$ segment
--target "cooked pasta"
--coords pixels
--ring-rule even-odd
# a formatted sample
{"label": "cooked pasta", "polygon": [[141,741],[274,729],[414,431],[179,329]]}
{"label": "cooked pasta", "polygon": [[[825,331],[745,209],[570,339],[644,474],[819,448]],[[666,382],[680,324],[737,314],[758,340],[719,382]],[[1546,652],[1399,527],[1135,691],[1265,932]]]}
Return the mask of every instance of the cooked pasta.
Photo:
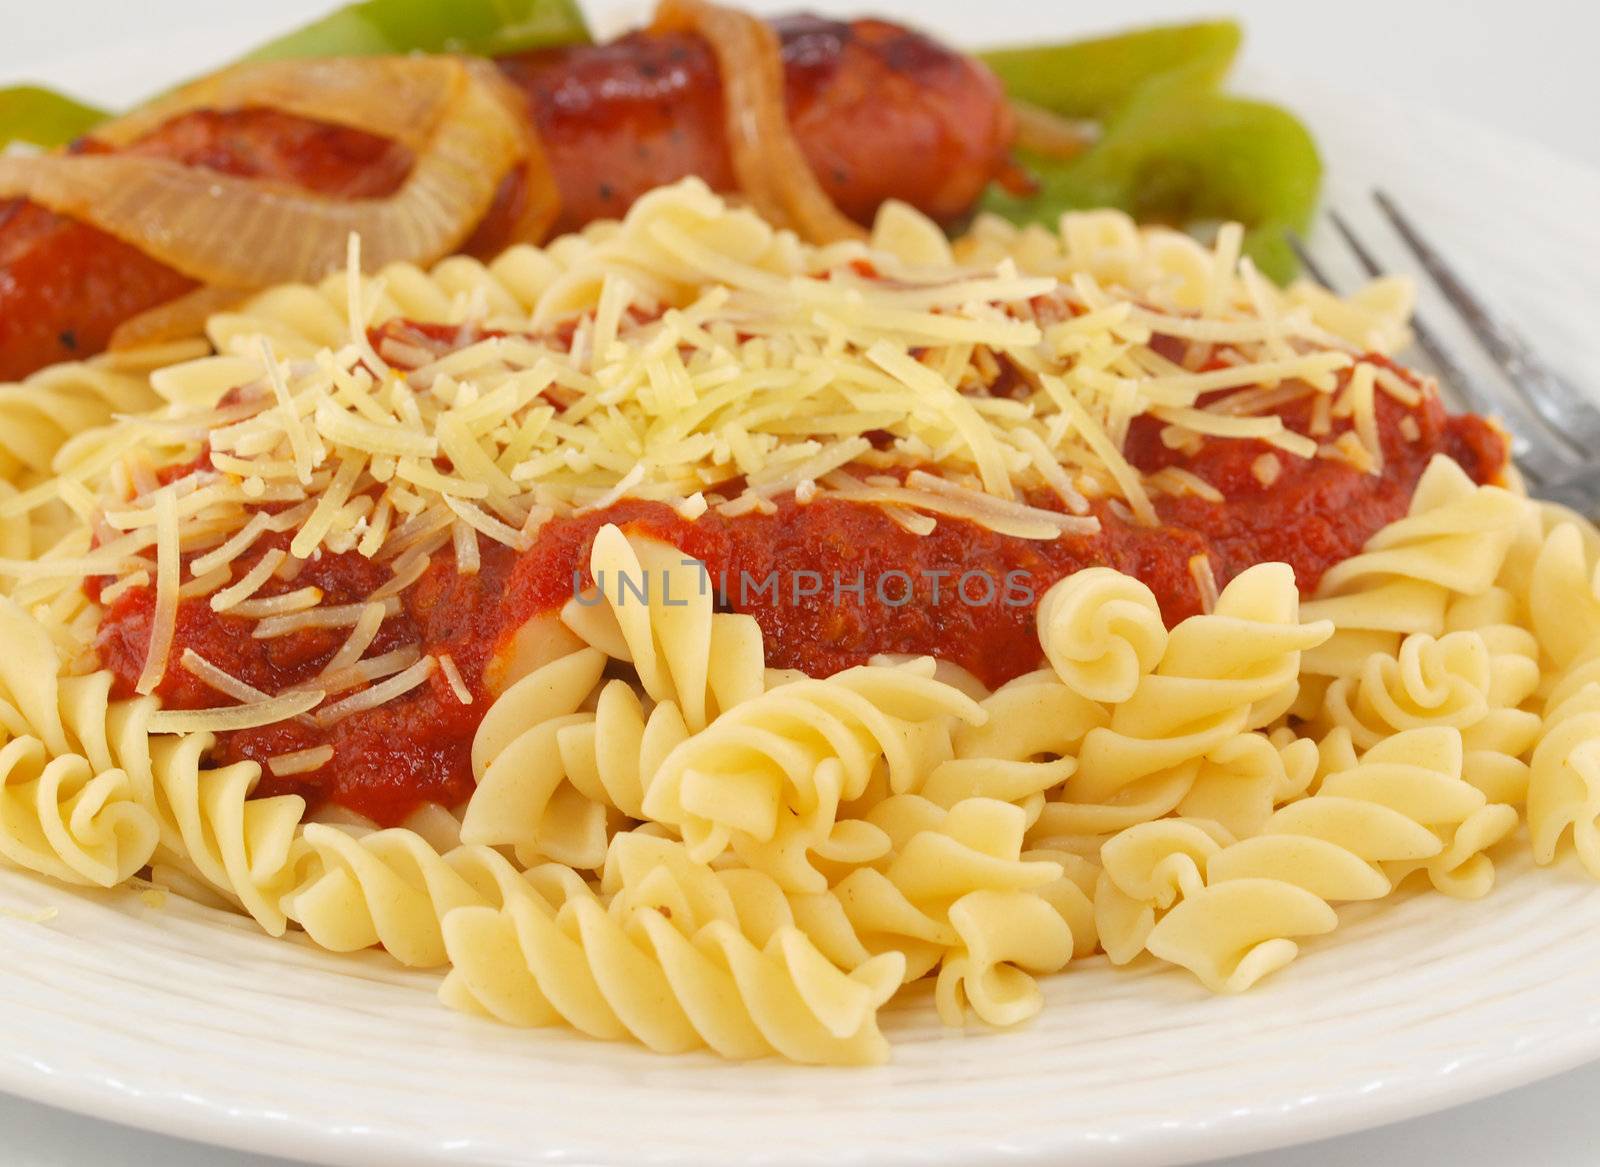
{"label": "cooked pasta", "polygon": [[1101,935],[1115,959],[1128,959],[1141,950],[1189,969],[1216,991],[1240,991],[1295,959],[1298,938],[1332,931],[1338,920],[1329,903],[1382,898],[1414,871],[1425,871],[1437,889],[1459,896],[1481,896],[1490,889],[1494,869],[1484,852],[1516,827],[1515,809],[1492,803],[1461,777],[1462,752],[1460,733],[1451,727],[1405,730],[1378,743],[1350,770],[1329,775],[1313,795],[1276,811],[1257,833],[1240,840],[1202,820],[1164,819],[1133,827],[1106,844],[1106,868],[1095,900]]}
{"label": "cooked pasta", "polygon": [[[444,934],[451,967],[440,994],[452,1006],[527,1027],[564,1023],[598,1038],[631,1038],[661,1053],[707,1048],[732,1059],[777,1053],[799,1062],[859,1063],[882,1060],[887,1048],[877,1026],[877,1012],[901,983],[905,957],[886,952],[848,973],[831,963],[796,927],[778,927],[765,936],[747,934],[716,872],[679,851],[676,864],[658,856],[636,880],[620,879],[609,906],[569,868],[554,864],[532,869],[503,908],[465,907],[445,917]],[[627,850],[625,834],[613,846]]]}
{"label": "cooked pasta", "polygon": [[1076,770],[1060,795],[1045,811],[1051,833],[1068,836],[1103,835],[1169,812],[1190,792],[1205,757],[1240,733],[1270,725],[1290,707],[1297,693],[1300,653],[1326,639],[1331,630],[1327,624],[1300,624],[1293,574],[1284,564],[1249,568],[1223,590],[1212,613],[1189,618],[1174,629],[1154,670],[1140,679],[1132,694],[1114,707],[1108,725],[1089,730],[1082,742]]}
{"label": "cooked pasta", "polygon": [[282,898],[283,912],[320,946],[336,952],[352,952],[378,945],[402,964],[415,967],[437,967],[447,960],[441,928],[444,917],[459,907],[501,905],[507,897],[506,884],[522,880],[520,871],[492,848],[462,845],[440,853],[420,835],[404,828],[368,831],[308,822],[297,843],[293,867],[298,881]]}
{"label": "cooked pasta", "polygon": [[823,680],[804,679],[783,684],[728,711],[702,731],[683,742],[663,759],[645,792],[644,809],[649,818],[680,830],[694,857],[709,862],[730,848],[747,864],[769,874],[792,890],[820,890],[824,878],[813,861],[861,863],[883,855],[889,846],[884,832],[868,820],[841,817],[840,806],[863,796],[880,773],[891,793],[909,792],[939,763],[951,758],[950,720],[982,721],[982,708],[957,690],[933,678],[931,660],[892,667],[862,666]]}
{"label": "cooked pasta", "polygon": [[764,690],[764,662],[759,628],[751,617],[714,612],[710,578],[703,565],[674,547],[652,539],[629,537],[612,524],[596,533],[589,563],[598,594],[574,597],[562,610],[562,620],[587,643],[633,666],[646,693],[656,702],[674,701],[690,729],[701,729],[715,716]]}
{"label": "cooked pasta", "polygon": [[109,354],[84,361],[51,366],[17,383],[0,385],[0,481],[31,486],[52,473],[57,455],[68,440],[109,423],[115,413],[136,413],[154,408],[160,401],[150,384],[149,371],[195,353],[193,346],[179,345],[129,354]]}
{"label": "cooked pasta", "polygon": [[1573,664],[1548,697],[1542,735],[1533,751],[1527,797],[1527,816],[1536,859],[1542,863],[1552,862],[1564,837],[1569,835],[1582,862],[1591,874],[1600,879],[1600,666],[1600,653],[1592,652]]}
{"label": "cooked pasta", "polygon": [[1387,899],[1404,885],[1483,896],[1523,818],[1539,863],[1576,861],[1600,878],[1600,531],[1571,513],[1522,497],[1493,424],[1446,414],[1429,382],[1380,357],[1405,343],[1408,292],[1384,281],[1345,301],[1304,285],[1280,292],[1241,259],[1242,231],[1227,225],[1211,245],[1105,211],[1020,230],[984,217],[955,242],[907,206],[886,206],[870,233],[813,245],[692,180],[642,196],[623,219],[499,256],[361,272],[356,239],[348,272],[251,296],[208,320],[208,343],[57,367],[0,392],[0,860],[76,886],[111,887],[139,877],[338,953],[377,948],[404,966],[442,969],[445,1004],[520,1026],[558,1026],[651,1049],[856,1065],[888,1057],[881,1013],[908,983],[922,981],[946,1024],[1018,1025],[1044,1007],[1043,978],[1089,958],[1181,967],[1218,991],[1239,991],[1286,967],[1352,903]]}

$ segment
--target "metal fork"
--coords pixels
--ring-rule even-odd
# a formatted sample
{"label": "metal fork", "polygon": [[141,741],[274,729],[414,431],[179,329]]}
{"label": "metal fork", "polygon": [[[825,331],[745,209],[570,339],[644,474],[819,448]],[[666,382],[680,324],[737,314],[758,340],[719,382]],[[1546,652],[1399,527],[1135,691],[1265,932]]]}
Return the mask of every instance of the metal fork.
{"label": "metal fork", "polygon": [[[1487,380],[1470,375],[1463,361],[1419,312],[1412,322],[1417,343],[1434,365],[1442,384],[1474,412],[1497,415],[1511,436],[1512,450],[1529,489],[1537,496],[1564,504],[1592,517],[1600,515],[1600,404],[1547,366],[1505,318],[1490,309],[1387,194],[1375,190],[1373,200],[1413,260],[1420,265],[1501,374]],[[1371,276],[1383,275],[1386,267],[1341,214],[1335,210],[1328,212],[1334,228],[1361,267]],[[1337,290],[1327,268],[1301,238],[1291,237],[1291,245],[1311,276],[1331,290]]]}

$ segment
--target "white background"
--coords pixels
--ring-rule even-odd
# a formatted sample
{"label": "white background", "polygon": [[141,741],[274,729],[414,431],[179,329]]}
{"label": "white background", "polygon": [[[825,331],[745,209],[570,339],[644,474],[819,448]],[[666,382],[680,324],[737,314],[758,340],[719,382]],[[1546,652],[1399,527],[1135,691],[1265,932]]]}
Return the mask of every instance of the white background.
{"label": "white background", "polygon": [[[1231,13],[1242,17],[1249,31],[1243,79],[1269,78],[1276,98],[1297,81],[1352,90],[1385,101],[1436,108],[1511,132],[1600,167],[1600,73],[1593,52],[1600,35],[1600,6],[1561,0],[1488,3],[1477,0],[1294,0],[1120,0],[1103,19],[1091,14],[1091,6],[1030,0],[820,0],[808,6],[821,11],[903,14],[960,42],[976,45],[1105,29],[1146,21]],[[213,63],[186,50],[189,45],[242,48],[325,9],[332,0],[277,0],[267,5],[229,0],[59,0],[49,4],[2,0],[6,32],[0,40],[0,82],[31,79],[70,86],[84,96],[110,102],[134,100],[157,78],[175,80]],[[1235,1161],[1241,1167],[1326,1167],[1367,1161],[1416,1167],[1485,1164],[1590,1167],[1600,1144],[1600,1064],[1487,1101],[1372,1132]],[[275,1167],[280,1161],[167,1141],[0,1096],[0,1162],[6,1167],[54,1167],[161,1163],[169,1167]],[[590,0],[602,32],[644,14],[646,4]],[[153,29],[161,35],[160,57],[127,51],[130,43],[149,46]],[[752,8],[785,11],[794,3],[752,0]]]}

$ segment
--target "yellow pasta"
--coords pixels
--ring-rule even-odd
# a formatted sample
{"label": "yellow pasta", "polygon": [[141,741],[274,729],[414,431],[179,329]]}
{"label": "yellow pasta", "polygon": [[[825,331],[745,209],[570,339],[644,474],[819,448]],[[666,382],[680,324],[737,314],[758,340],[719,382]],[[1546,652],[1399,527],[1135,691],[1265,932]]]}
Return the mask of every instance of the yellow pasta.
{"label": "yellow pasta", "polygon": [[[1304,284],[1278,292],[1239,261],[1240,230],[1224,227],[1213,246],[1109,212],[1067,215],[1056,230],[981,220],[956,242],[906,206],[886,207],[869,237],[816,248],[692,180],[642,197],[624,219],[484,262],[462,257],[268,290],[209,320],[208,343],[58,366],[0,392],[0,859],[46,878],[104,889],[141,877],[338,953],[377,948],[403,966],[442,969],[446,1005],[520,1026],[558,1026],[656,1051],[859,1065],[888,1058],[881,1011],[911,982],[924,981],[945,1024],[1019,1025],[1044,1007],[1040,978],[1093,958],[1179,967],[1221,993],[1248,989],[1338,927],[1340,905],[1381,900],[1408,884],[1463,898],[1487,894],[1522,822],[1540,864],[1575,861],[1600,879],[1600,530],[1435,456],[1400,517],[1328,570],[1305,602],[1289,564],[1249,562],[1221,537],[1161,597],[1132,574],[1197,532],[1157,528],[1181,506],[1232,505],[1189,454],[1214,441],[1255,441],[1246,464],[1260,488],[1326,460],[1402,494],[1422,460],[1391,457],[1418,427],[1377,430],[1379,396],[1432,408],[1428,389],[1359,354],[1403,345],[1409,293],[1386,281],[1344,301]],[[871,568],[889,561],[845,520],[818,534],[793,517],[812,507],[883,519],[883,543],[926,538],[945,560],[1032,565],[1098,558],[990,621],[958,590],[948,609],[851,613],[835,579],[833,606],[790,621],[777,576],[805,560]],[[385,756],[361,736],[402,735],[436,717],[450,730],[423,807],[309,805],[349,763]],[[1139,425],[1176,460],[1145,473]],[[753,600],[732,569],[772,569]],[[1296,429],[1274,410],[1305,400],[1311,421]],[[810,646],[839,653],[808,676]],[[980,658],[989,631],[1008,659]],[[739,543],[742,522],[773,537]]]}

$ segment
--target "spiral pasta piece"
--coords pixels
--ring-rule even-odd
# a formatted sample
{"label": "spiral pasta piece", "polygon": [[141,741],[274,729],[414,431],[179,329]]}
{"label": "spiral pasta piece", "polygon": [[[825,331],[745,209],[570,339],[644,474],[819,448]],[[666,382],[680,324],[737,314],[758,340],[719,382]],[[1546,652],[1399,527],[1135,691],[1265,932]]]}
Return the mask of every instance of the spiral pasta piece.
{"label": "spiral pasta piece", "polygon": [[1138,825],[1107,843],[1096,907],[1102,938],[1115,959],[1128,959],[1142,948],[1167,962],[1185,966],[1215,991],[1241,991],[1298,956],[1298,938],[1330,932],[1337,924],[1333,903],[1383,898],[1414,872],[1425,872],[1436,889],[1462,898],[1485,895],[1493,881],[1493,865],[1485,851],[1517,826],[1515,809],[1489,800],[1461,776],[1464,753],[1459,732],[1445,726],[1396,733],[1368,751],[1354,768],[1327,776],[1317,793],[1276,811],[1258,835],[1236,841],[1219,827],[1196,820],[1173,819]]}
{"label": "spiral pasta piece", "polygon": [[1158,667],[1140,681],[1132,697],[1113,708],[1109,725],[1091,729],[1084,738],[1076,773],[1066,783],[1061,798],[1045,809],[1054,831],[1064,835],[1102,835],[1171,811],[1191,789],[1202,759],[1239,733],[1268,725],[1287,709],[1296,697],[1300,652],[1325,640],[1332,628],[1326,623],[1301,625],[1293,573],[1285,564],[1270,564],[1247,569],[1223,590],[1212,613],[1189,618],[1173,630]]}
{"label": "spiral pasta piece", "polygon": [[1589,647],[1600,642],[1600,559],[1590,554],[1578,524],[1563,521],[1550,532],[1541,545],[1528,582],[1527,596],[1531,625],[1545,654],[1561,669],[1568,666]]}
{"label": "spiral pasta piece", "polygon": [[[636,878],[625,881],[605,903],[596,890],[560,865],[534,869],[501,908],[466,906],[446,916],[443,930],[451,967],[440,992],[446,1005],[524,1026],[564,1024],[606,1041],[631,1039],[661,1053],[707,1048],[727,1058],[754,1058],[776,1053],[799,1062],[856,1064],[883,1061],[888,1047],[877,1027],[877,1012],[902,982],[903,960],[890,952],[847,972],[832,963],[796,927],[780,926],[765,935],[747,933],[717,873],[678,850],[675,863],[657,848]],[[646,846],[667,841],[640,837]]]}
{"label": "spiral pasta piece", "polygon": [[1486,696],[1488,708],[1484,716],[1462,732],[1466,751],[1464,775],[1493,801],[1521,806],[1526,796],[1530,775],[1528,760],[1541,732],[1542,720],[1528,705],[1544,683],[1539,641],[1530,630],[1526,607],[1510,589],[1497,586],[1477,596],[1455,598],[1446,611],[1446,631],[1467,630],[1480,635],[1490,653],[1490,681]]}
{"label": "spiral pasta piece", "polygon": [[[1079,857],[1024,851],[1025,818],[1021,809],[990,798],[970,798],[945,809],[918,795],[898,795],[873,806],[867,817],[890,838],[890,853],[850,870],[829,889],[812,893],[789,889],[761,871],[743,867],[717,871],[733,897],[740,919],[763,935],[780,927],[797,926],[834,965],[854,971],[889,952],[903,959],[906,982],[936,972],[935,996],[943,1020],[959,1026],[969,1010],[988,1025],[1013,1025],[1035,1014],[1043,1003],[1033,976],[1062,969],[1076,951],[1093,950],[1092,912],[1083,886],[1093,881]],[[646,845],[635,834],[617,839],[632,854],[646,846],[687,856],[681,844],[660,839]]]}
{"label": "spiral pasta piece", "polygon": [[931,660],[894,667],[860,666],[824,679],[805,679],[782,685],[737,706],[679,745],[663,760],[644,796],[646,816],[680,830],[694,857],[709,862],[731,846],[741,860],[768,873],[795,890],[819,890],[826,882],[811,861],[862,862],[884,852],[883,833],[864,820],[839,818],[839,806],[862,796],[879,773],[893,792],[911,791],[938,763],[951,758],[950,721],[981,722],[983,709],[960,691],[933,678]]}
{"label": "spiral pasta piece", "polygon": [[135,414],[154,408],[159,402],[149,383],[149,370],[179,357],[188,349],[167,346],[145,353],[107,354],[84,361],[51,365],[19,382],[0,385],[0,480],[15,483],[23,476],[49,476],[59,450],[75,435],[107,425],[117,413]]}
{"label": "spiral pasta piece", "polygon": [[[94,733],[75,735],[83,682],[59,679],[60,658],[47,630],[8,599],[0,599],[0,725],[5,741],[0,750],[0,855],[16,865],[72,883],[108,887],[121,882],[146,865],[155,851],[160,834],[148,786],[136,768],[128,767],[103,746],[110,711],[102,698],[87,710]],[[109,693],[108,678],[100,694]]]}
{"label": "spiral pasta piece", "polygon": [[39,738],[18,736],[0,747],[0,856],[15,865],[68,883],[112,888],[141,870],[154,852],[159,833],[155,821],[138,800],[129,775],[116,768],[97,772],[81,754],[50,755]]}
{"label": "spiral pasta piece", "polygon": [[[567,769],[559,743],[562,732],[594,722],[596,714],[582,711],[599,683],[607,659],[600,651],[586,647],[541,666],[512,685],[494,701],[474,737],[471,759],[477,786],[462,820],[461,837],[466,844],[514,847],[528,866],[548,857],[577,866],[596,868],[604,859],[610,803],[593,799],[567,782]],[[608,704],[608,722],[615,718]]]}
{"label": "spiral pasta piece", "polygon": [[1357,749],[1367,749],[1399,730],[1448,725],[1461,731],[1467,750],[1466,773],[1495,801],[1520,805],[1527,789],[1528,769],[1524,759],[1540,733],[1539,715],[1520,707],[1539,685],[1538,648],[1527,631],[1509,622],[1511,597],[1499,588],[1456,600],[1449,610],[1450,623],[1463,625],[1436,639],[1424,633],[1405,636],[1395,654],[1374,653],[1357,673],[1336,679],[1327,689],[1321,714],[1313,726],[1321,730],[1344,729]]}
{"label": "spiral pasta piece", "polygon": [[465,842],[513,847],[519,861],[528,867],[547,858],[581,869],[599,869],[613,832],[631,820],[643,818],[644,786],[670,752],[690,735],[674,703],[664,702],[647,711],[630,683],[614,679],[601,688],[593,710],[537,719],[490,761],[467,808],[461,831]]}
{"label": "spiral pasta piece", "polygon": [[1357,749],[1369,749],[1397,731],[1432,726],[1447,726],[1460,730],[1475,724],[1487,714],[1492,676],[1492,654],[1480,634],[1461,630],[1437,638],[1421,632],[1404,637],[1395,655],[1373,654],[1356,675],[1338,678],[1328,690],[1324,702],[1324,720],[1328,728],[1347,728]]}
{"label": "spiral pasta piece", "polygon": [[1031,829],[1045,811],[1048,794],[1061,786],[1077,768],[1075,754],[1088,730],[1105,724],[1110,716],[1101,705],[1077,694],[1048,669],[1018,677],[979,700],[985,719],[979,724],[958,724],[952,738],[955,757],[936,766],[915,792],[947,809],[965,798],[984,797],[1022,805]]}
{"label": "spiral pasta piece", "polygon": [[1591,678],[1599,671],[1591,657],[1587,669],[1577,668],[1551,693],[1541,738],[1532,755],[1526,810],[1535,859],[1543,865],[1554,862],[1564,838],[1570,836],[1581,862],[1591,875],[1600,880],[1600,681]]}
{"label": "spiral pasta piece", "polygon": [[297,882],[282,898],[283,912],[320,946],[333,952],[349,952],[379,946],[401,963],[413,967],[435,967],[447,961],[441,922],[450,911],[467,906],[501,906],[507,897],[506,886],[523,880],[520,871],[491,847],[461,846],[441,852],[416,832],[401,828],[367,831],[319,823],[307,823],[296,841],[292,866]]}
{"label": "spiral pasta piece", "polygon": [[1281,743],[1258,732],[1246,732],[1226,740],[1202,758],[1190,788],[1175,809],[1180,816],[1216,822],[1235,837],[1245,837],[1261,831],[1275,809],[1307,794],[1316,780],[1320,757],[1316,742],[1291,736]]}
{"label": "spiral pasta piece", "polygon": [[254,761],[212,767],[206,760],[216,744],[211,733],[153,734],[149,723],[159,704],[150,698],[111,702],[111,675],[103,673],[60,680],[56,690],[55,711],[63,740],[84,753],[96,771],[123,770],[140,805],[152,815],[160,840],[148,862],[159,878],[169,873],[190,887],[200,886],[249,914],[270,934],[281,935],[288,923],[280,902],[294,884],[293,850],[306,802],[297,795],[252,798],[262,771]]}
{"label": "spiral pasta piece", "polygon": [[574,597],[562,610],[562,620],[587,643],[633,665],[644,691],[656,702],[673,701],[691,730],[701,730],[713,718],[765,689],[764,654],[760,629],[751,616],[714,612],[710,581],[704,565],[671,545],[654,539],[627,535],[612,523],[596,532],[590,562],[597,594]]}
{"label": "spiral pasta piece", "polygon": [[1454,596],[1476,596],[1494,585],[1530,516],[1527,501],[1502,488],[1476,485],[1454,461],[1440,455],[1431,462],[1420,479],[1406,517],[1381,529],[1356,556],[1334,565],[1322,578],[1315,598],[1304,606],[1303,618],[1331,620],[1336,632],[1322,645],[1307,652],[1303,662],[1308,700],[1296,706],[1296,713],[1312,715],[1324,686],[1316,681],[1354,673],[1371,653],[1395,653],[1404,635],[1420,633],[1439,637],[1445,632],[1445,612]]}
{"label": "spiral pasta piece", "polygon": [[[567,251],[559,246],[543,250],[519,244],[487,264],[466,256],[448,257],[426,270],[409,263],[389,263],[373,275],[359,277],[359,301],[370,321],[401,319],[420,323],[466,325],[484,329],[519,331],[528,329],[536,303],[562,269],[554,257]],[[338,272],[314,284],[284,284],[256,294],[235,309],[212,315],[205,324],[208,337],[219,353],[255,356],[261,336],[270,340],[276,353],[287,359],[310,359],[323,349],[340,349],[351,337],[348,276]]]}
{"label": "spiral pasta piece", "polygon": [[1167,631],[1153,593],[1142,581],[1109,568],[1093,567],[1078,571],[1051,587],[1040,602],[1037,617],[1038,635],[1045,654],[1063,685],[1091,701],[1114,703],[1129,700],[1143,678],[1156,668],[1167,645]]}

